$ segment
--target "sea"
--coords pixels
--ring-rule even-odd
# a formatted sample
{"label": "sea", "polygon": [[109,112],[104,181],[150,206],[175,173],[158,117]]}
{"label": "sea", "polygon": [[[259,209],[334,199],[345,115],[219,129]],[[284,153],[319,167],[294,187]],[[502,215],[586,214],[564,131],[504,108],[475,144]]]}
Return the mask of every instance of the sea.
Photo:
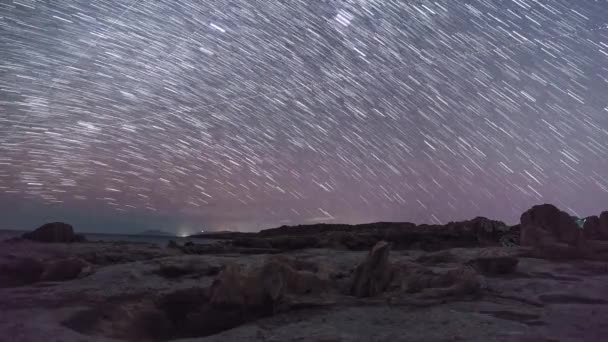
{"label": "sea", "polygon": [[[91,233],[78,233],[84,235],[87,240],[93,242],[97,241],[110,242],[122,242],[145,243],[149,243],[158,244],[162,246],[166,246],[169,240],[173,240],[179,244],[183,244],[190,241],[198,244],[213,243],[214,240],[187,237],[183,237],[166,235],[139,235],[117,234]],[[10,230],[0,230],[0,241],[15,237],[21,236],[26,231]]]}

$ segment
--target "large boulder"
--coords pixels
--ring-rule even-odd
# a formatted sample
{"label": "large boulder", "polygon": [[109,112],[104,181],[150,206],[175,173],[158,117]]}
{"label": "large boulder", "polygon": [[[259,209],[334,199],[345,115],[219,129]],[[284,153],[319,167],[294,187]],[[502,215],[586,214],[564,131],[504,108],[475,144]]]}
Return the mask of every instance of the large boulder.
{"label": "large boulder", "polygon": [[20,286],[34,283],[39,281],[45,269],[44,263],[34,258],[25,257],[23,258],[16,258],[8,260],[1,264],[0,265],[0,287],[5,287]]}
{"label": "large boulder", "polygon": [[599,218],[594,216],[588,218],[582,227],[577,224],[574,218],[551,205],[536,206],[524,213],[521,218],[521,240],[523,245],[534,247],[532,255],[543,258],[554,259],[573,259],[577,258],[599,260],[608,260],[608,241],[605,241],[605,230],[608,223],[608,214],[602,213]]}
{"label": "large boulder", "polygon": [[67,258],[65,259],[56,260],[47,264],[41,277],[41,280],[46,281],[64,281],[74,279],[87,274],[91,272],[91,267],[88,262],[80,258]]}
{"label": "large boulder", "polygon": [[582,234],[581,229],[570,215],[549,204],[545,204],[535,206],[522,214],[520,219],[521,223],[521,244],[525,246],[536,246],[543,243],[552,243],[553,238],[557,242],[567,244],[573,246],[577,246]]}
{"label": "large boulder", "polygon": [[84,240],[82,236],[75,234],[71,225],[65,223],[59,222],[55,222],[51,223],[47,223],[38,228],[32,232],[29,232],[22,235],[23,238],[35,241],[42,242],[58,242],[63,243],[80,242]]}
{"label": "large boulder", "polygon": [[379,241],[370,251],[366,259],[356,267],[352,281],[350,291],[351,295],[358,297],[370,297],[375,296],[385,291],[391,282],[394,276],[395,268],[390,264],[389,260],[390,244],[384,241]]}
{"label": "large boulder", "polygon": [[287,261],[285,256],[269,257],[263,266],[249,269],[236,264],[227,265],[214,281],[209,290],[209,303],[215,308],[230,308],[243,310],[244,312],[256,315],[266,315],[274,313],[280,306],[287,305],[286,296],[299,296],[320,293],[328,288],[328,282],[310,271],[302,270],[298,271],[293,267],[297,262]]}

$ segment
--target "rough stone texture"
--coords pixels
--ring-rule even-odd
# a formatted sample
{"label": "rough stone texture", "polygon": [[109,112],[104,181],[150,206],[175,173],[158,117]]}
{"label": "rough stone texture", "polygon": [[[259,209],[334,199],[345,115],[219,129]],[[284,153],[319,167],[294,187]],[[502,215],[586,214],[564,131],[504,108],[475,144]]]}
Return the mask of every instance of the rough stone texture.
{"label": "rough stone texture", "polygon": [[532,246],[538,243],[538,233],[527,234],[532,230],[541,230],[548,233],[548,236],[553,237],[559,242],[574,246],[578,245],[581,230],[571,216],[552,205],[548,204],[534,206],[522,214],[520,219],[522,232],[521,245]]}
{"label": "rough stone texture", "polygon": [[394,270],[389,261],[390,245],[384,241],[380,241],[372,248],[367,257],[362,263],[358,265],[355,271],[350,291],[351,294],[357,297],[369,297],[377,295],[385,291],[393,278]]}
{"label": "rough stone texture", "polygon": [[[413,250],[406,253],[390,252],[391,263],[400,270],[397,286],[390,285],[382,294],[369,298],[356,298],[330,288],[315,290],[310,294],[297,295],[298,289],[285,281],[283,302],[290,305],[273,315],[259,317],[236,306],[226,309],[209,305],[207,289],[216,276],[164,278],[157,274],[159,265],[186,265],[192,262],[217,266],[239,263],[247,275],[261,274],[262,268],[271,261],[288,264],[298,274],[305,271],[334,283],[340,274],[346,275],[370,253],[344,250],[308,249],[271,257],[258,255],[184,255],[172,250],[159,250],[175,254],[150,253],[151,247],[143,245],[120,245],[120,250],[134,254],[132,258],[123,257],[121,263],[98,264],[93,275],[68,281],[0,289],[0,332],[14,341],[144,341],[180,339],[180,342],[225,341],[442,341],[454,340],[475,341],[601,341],[608,333],[605,318],[608,313],[605,294],[608,289],[608,269],[605,262],[578,260],[561,262],[520,256],[516,274],[506,277],[481,277],[463,262],[488,255],[518,254],[513,248],[488,248],[483,252],[477,248],[457,248],[448,250],[455,258],[448,258],[437,264],[420,265],[415,261],[424,253]],[[89,243],[80,245],[60,244],[43,244],[28,242],[0,247],[0,259],[3,263],[28,255],[44,260],[65,252],[82,254],[88,250],[99,254],[109,248],[109,244]]]}
{"label": "rough stone texture", "polygon": [[64,281],[74,279],[82,275],[83,276],[91,272],[91,266],[87,262],[80,258],[67,258],[53,261],[47,264],[41,278],[44,281]]}
{"label": "rough stone texture", "polygon": [[71,225],[65,223],[59,222],[52,223],[48,223],[43,225],[32,232],[27,233],[23,234],[23,238],[40,242],[52,242],[56,243],[61,242],[80,242],[84,240],[82,237],[75,234]]}
{"label": "rough stone texture", "polygon": [[262,267],[250,269],[236,264],[230,264],[226,266],[214,281],[209,291],[209,303],[215,307],[237,307],[266,314],[274,312],[279,304],[283,304],[286,295],[306,295],[320,292],[328,288],[327,281],[320,278],[312,272],[303,270],[298,271],[284,258],[271,258],[264,263]]}
{"label": "rough stone texture", "polygon": [[473,294],[477,293],[480,288],[480,279],[478,273],[471,267],[460,265],[451,268],[445,271],[438,272],[426,267],[411,263],[404,265],[406,269],[402,269],[401,274],[400,288],[407,293],[412,294],[417,294],[422,298],[429,298],[452,297]]}

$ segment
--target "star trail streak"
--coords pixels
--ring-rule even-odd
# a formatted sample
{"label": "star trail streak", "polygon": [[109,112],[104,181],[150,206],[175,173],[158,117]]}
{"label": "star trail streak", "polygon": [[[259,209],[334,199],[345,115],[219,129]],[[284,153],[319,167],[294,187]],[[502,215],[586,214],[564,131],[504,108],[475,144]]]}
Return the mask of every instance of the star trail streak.
{"label": "star trail streak", "polygon": [[524,209],[541,202],[551,202],[579,216],[595,213],[608,208],[608,1],[560,0],[382,1],[378,0],[310,1],[148,1],[144,0],[54,1],[16,0],[0,2],[0,208],[27,202],[48,210],[108,210],[123,218],[160,215],[171,217],[176,228],[181,222],[202,222],[213,229],[258,229],[282,224],[385,221],[444,222],[482,215],[513,222]]}

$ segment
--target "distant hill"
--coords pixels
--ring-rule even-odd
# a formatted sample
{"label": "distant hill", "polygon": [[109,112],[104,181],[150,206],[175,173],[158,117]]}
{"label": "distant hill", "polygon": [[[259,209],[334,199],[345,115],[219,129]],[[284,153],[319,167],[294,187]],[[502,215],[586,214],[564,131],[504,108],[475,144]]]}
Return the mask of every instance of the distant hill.
{"label": "distant hill", "polygon": [[159,230],[147,230],[139,233],[138,235],[143,235],[160,236],[175,236],[175,234]]}

